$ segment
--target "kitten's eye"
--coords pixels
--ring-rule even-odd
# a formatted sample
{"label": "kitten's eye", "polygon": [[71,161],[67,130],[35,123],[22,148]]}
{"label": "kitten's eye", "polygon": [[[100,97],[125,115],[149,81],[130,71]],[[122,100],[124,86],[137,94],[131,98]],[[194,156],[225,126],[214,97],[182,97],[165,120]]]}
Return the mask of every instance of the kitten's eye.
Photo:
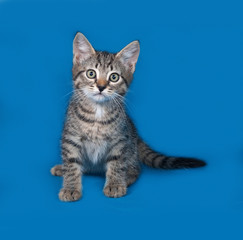
{"label": "kitten's eye", "polygon": [[109,80],[113,82],[117,82],[119,79],[119,75],[116,73],[112,73],[109,78]]}
{"label": "kitten's eye", "polygon": [[88,78],[93,79],[96,77],[96,73],[95,70],[89,69],[88,71],[87,69],[86,75]]}

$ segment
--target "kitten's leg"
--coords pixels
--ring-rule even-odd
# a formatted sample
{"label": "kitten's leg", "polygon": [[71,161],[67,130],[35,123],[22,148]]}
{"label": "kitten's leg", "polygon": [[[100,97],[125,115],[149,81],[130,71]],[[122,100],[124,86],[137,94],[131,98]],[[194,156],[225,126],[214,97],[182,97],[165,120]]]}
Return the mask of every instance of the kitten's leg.
{"label": "kitten's leg", "polygon": [[134,169],[128,169],[127,176],[126,175],[126,180],[127,186],[129,186],[133,184],[137,179],[139,175],[140,169],[141,168],[138,168]]}
{"label": "kitten's leg", "polygon": [[136,152],[134,152],[130,158],[130,161],[128,163],[126,175],[126,180],[127,186],[129,186],[134,183],[137,179],[140,173],[141,169],[141,168],[138,157]]}
{"label": "kitten's leg", "polygon": [[61,164],[57,165],[55,165],[55,166],[51,168],[51,174],[55,176],[63,176],[63,165]]}
{"label": "kitten's leg", "polygon": [[105,186],[103,190],[104,194],[108,197],[112,197],[117,198],[126,195],[127,190],[126,177],[126,169],[123,161],[122,163],[121,158],[119,162],[119,160],[114,160],[110,161],[107,163],[106,182]]}
{"label": "kitten's leg", "polygon": [[73,162],[68,162],[68,161],[64,163],[63,168],[63,188],[60,190],[59,195],[59,199],[63,201],[75,201],[81,198],[82,185],[81,180],[81,167],[79,163]]}
{"label": "kitten's leg", "polygon": [[63,201],[75,201],[81,198],[82,184],[81,180],[82,174],[82,167],[80,159],[81,159],[81,145],[80,141],[78,137],[70,136],[65,135],[67,136],[63,137],[62,144],[62,155],[63,163],[62,167],[63,175],[63,188],[60,190],[59,195],[59,199]]}

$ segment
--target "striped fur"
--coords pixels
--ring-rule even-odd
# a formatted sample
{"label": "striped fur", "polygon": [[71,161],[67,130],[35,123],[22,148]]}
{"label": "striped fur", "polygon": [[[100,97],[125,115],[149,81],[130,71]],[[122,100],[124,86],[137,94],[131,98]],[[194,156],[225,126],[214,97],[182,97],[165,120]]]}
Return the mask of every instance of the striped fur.
{"label": "striped fur", "polygon": [[[103,190],[105,195],[109,197],[120,197],[126,194],[128,186],[135,182],[139,175],[140,171],[140,163],[142,162],[152,167],[168,169],[200,167],[206,164],[198,159],[167,157],[154,151],[145,143],[139,137],[136,129],[132,121],[126,113],[124,105],[124,97],[132,80],[135,67],[139,52],[139,43],[135,41],[131,43],[117,54],[95,51],[89,42],[82,34],[78,33],[74,39],[73,76],[74,93],[71,99],[68,109],[62,136],[62,153],[63,165],[57,165],[51,169],[51,173],[56,176],[63,176],[63,187],[60,191],[59,196],[60,200],[65,201],[77,201],[82,195],[82,175],[86,173],[98,173],[105,172],[106,176],[106,182]],[[119,78],[113,81],[111,77],[113,73],[118,74]]]}

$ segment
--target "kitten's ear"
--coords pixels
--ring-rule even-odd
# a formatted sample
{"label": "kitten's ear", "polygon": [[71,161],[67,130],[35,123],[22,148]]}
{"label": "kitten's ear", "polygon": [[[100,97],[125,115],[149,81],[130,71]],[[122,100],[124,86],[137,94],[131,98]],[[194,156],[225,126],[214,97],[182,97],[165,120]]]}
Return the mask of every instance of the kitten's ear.
{"label": "kitten's ear", "polygon": [[73,41],[73,63],[82,62],[82,61],[87,59],[90,57],[94,54],[95,54],[95,50],[94,49],[87,39],[82,33],[78,32],[75,37]]}
{"label": "kitten's ear", "polygon": [[119,52],[117,53],[116,58],[118,58],[125,66],[126,67],[131,70],[132,73],[134,73],[135,69],[135,65],[136,65],[140,50],[140,46],[139,41],[133,41],[124,48]]}

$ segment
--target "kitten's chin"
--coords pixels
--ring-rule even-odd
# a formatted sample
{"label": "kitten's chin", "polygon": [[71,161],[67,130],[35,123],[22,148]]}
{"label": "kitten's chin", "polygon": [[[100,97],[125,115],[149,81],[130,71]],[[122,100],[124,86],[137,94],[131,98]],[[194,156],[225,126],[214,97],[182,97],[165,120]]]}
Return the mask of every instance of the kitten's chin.
{"label": "kitten's chin", "polygon": [[100,93],[96,94],[91,97],[94,102],[98,103],[102,103],[107,101],[110,99],[108,97],[103,95],[104,94],[98,94]]}

